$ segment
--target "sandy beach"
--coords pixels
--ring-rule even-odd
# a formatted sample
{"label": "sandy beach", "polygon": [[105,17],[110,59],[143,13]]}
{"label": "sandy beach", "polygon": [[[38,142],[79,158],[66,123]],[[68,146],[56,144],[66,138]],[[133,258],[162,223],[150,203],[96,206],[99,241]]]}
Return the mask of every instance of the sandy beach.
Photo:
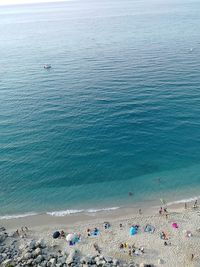
{"label": "sandy beach", "polygon": [[[187,209],[184,208],[184,204],[175,205],[167,207],[167,212],[159,214],[159,207],[143,208],[141,215],[136,208],[121,209],[108,212],[100,212],[96,214],[80,214],[57,217],[46,215],[40,215],[8,220],[1,220],[0,225],[6,228],[9,235],[19,229],[20,236],[15,238],[19,247],[33,239],[37,240],[42,239],[50,246],[56,246],[60,250],[69,253],[75,250],[80,251],[81,255],[90,256],[94,256],[98,253],[94,248],[94,243],[98,246],[102,254],[119,260],[124,263],[128,264],[132,262],[138,266],[142,266],[149,263],[153,266],[179,267],[184,266],[200,266],[200,257],[199,253],[200,241],[200,211],[198,207],[194,209],[192,203],[187,203]],[[81,235],[80,241],[71,247],[65,238],[52,239],[52,232],[63,230],[66,235],[70,233]],[[135,225],[139,226],[137,233],[133,235],[130,234],[130,228]],[[87,228],[92,232],[96,227],[99,233],[95,236],[88,236]],[[19,237],[23,234],[20,229],[25,226],[29,227],[25,237]],[[145,232],[145,228],[148,224],[153,231]],[[110,226],[106,230],[104,222],[109,222]],[[166,239],[161,239],[161,232],[164,232]],[[144,248],[144,254],[139,250]],[[175,228],[171,225],[177,224]]]}

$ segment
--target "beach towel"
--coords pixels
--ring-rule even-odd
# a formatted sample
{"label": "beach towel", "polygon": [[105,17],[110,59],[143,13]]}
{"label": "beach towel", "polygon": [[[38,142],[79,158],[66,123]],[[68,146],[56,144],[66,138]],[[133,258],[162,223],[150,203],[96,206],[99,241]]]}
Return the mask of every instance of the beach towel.
{"label": "beach towel", "polygon": [[147,224],[144,230],[146,232],[150,233],[154,233],[155,229],[155,227],[151,225]]}
{"label": "beach towel", "polygon": [[130,235],[132,236],[136,234],[137,234],[137,228],[133,227],[131,227],[130,230]]}
{"label": "beach towel", "polygon": [[99,235],[100,231],[98,230],[94,231],[92,231],[91,234],[91,236],[95,236]]}

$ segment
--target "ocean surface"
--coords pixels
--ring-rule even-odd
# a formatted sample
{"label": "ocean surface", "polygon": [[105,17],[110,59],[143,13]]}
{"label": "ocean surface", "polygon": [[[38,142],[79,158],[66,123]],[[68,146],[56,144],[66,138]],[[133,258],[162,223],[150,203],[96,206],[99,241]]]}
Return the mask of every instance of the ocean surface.
{"label": "ocean surface", "polygon": [[[89,212],[135,204],[141,202],[157,201],[161,198],[171,201],[185,199],[200,195],[200,41],[199,36],[200,14],[200,0],[74,0],[60,3],[14,6],[0,6],[0,188],[0,216],[44,212],[62,212],[66,214],[85,210]],[[52,64],[52,69],[46,70],[42,67],[46,63]]]}

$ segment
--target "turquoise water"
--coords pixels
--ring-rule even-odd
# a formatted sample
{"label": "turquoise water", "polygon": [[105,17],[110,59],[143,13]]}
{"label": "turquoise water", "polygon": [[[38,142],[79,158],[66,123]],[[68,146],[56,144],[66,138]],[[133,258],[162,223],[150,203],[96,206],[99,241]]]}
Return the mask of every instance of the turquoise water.
{"label": "turquoise water", "polygon": [[[187,1],[183,0],[122,0],[79,0],[61,3],[6,7],[0,7],[0,140],[0,215],[74,209],[121,206],[140,201],[154,200],[164,196],[169,200],[188,197],[198,194],[200,182],[200,90],[200,47],[198,26],[200,25],[200,2],[196,0]],[[45,63],[52,63],[52,69],[48,71],[42,68]],[[129,191],[133,192],[133,197],[128,196]],[[161,184],[156,180],[161,177]]]}

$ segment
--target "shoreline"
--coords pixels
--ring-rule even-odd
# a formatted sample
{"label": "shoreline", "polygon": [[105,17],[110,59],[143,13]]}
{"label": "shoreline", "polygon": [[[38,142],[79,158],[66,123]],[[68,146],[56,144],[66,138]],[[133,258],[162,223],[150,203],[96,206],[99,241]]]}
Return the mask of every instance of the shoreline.
{"label": "shoreline", "polygon": [[147,215],[156,215],[160,206],[165,206],[172,211],[175,210],[183,210],[185,203],[192,205],[194,201],[199,199],[199,196],[186,199],[182,199],[169,202],[164,205],[160,202],[156,201],[152,201],[152,203],[142,202],[128,206],[120,207],[114,207],[97,209],[75,210],[60,211],[41,213],[32,212],[23,214],[13,215],[6,215],[0,216],[0,224],[9,229],[15,230],[13,229],[20,228],[23,224],[30,228],[34,227],[38,227],[45,226],[48,221],[48,225],[57,226],[64,225],[75,224],[78,222],[88,222],[106,218],[107,220],[115,218],[116,219],[123,218],[131,215],[129,214],[138,215],[141,208],[142,214]]}
{"label": "shoreline", "polygon": [[[122,267],[142,267],[149,266],[157,267],[161,266],[166,267],[179,267],[200,266],[200,256],[198,248],[200,247],[200,208],[194,209],[193,205],[197,197],[187,198],[164,204],[168,211],[168,216],[159,215],[159,209],[162,204],[157,201],[148,203],[142,203],[128,207],[115,208],[108,210],[102,210],[94,213],[90,212],[84,212],[74,213],[63,216],[53,216],[49,214],[40,214],[24,217],[0,220],[0,227],[5,227],[8,233],[9,239],[19,231],[19,236],[12,238],[12,244],[15,243],[15,251],[17,250],[20,256],[16,260],[14,266],[22,266],[31,261],[32,266],[53,266],[68,267],[68,261],[72,261],[76,267],[90,267],[91,264],[85,264],[85,257],[90,262],[94,262],[92,266],[96,267],[105,265],[99,265],[99,262],[103,262],[107,259],[112,262],[105,266],[113,267],[115,266]],[[81,236],[81,241],[71,247],[65,238],[53,240],[52,235],[55,231],[63,231],[67,234],[77,234]],[[29,245],[33,243],[45,244],[46,254],[35,257],[35,251],[40,248],[32,249]],[[98,237],[87,237],[87,229],[95,229],[99,229],[100,233]],[[139,225],[139,232],[133,236],[130,235],[130,227],[133,225]],[[155,232],[152,233],[146,233],[144,228],[148,225],[154,226]],[[169,236],[166,241],[166,245],[164,245],[165,241],[159,237],[163,231]],[[111,226],[107,231],[104,227],[104,222],[109,222]],[[28,227],[27,235],[25,237],[21,227]],[[172,225],[175,221],[178,225],[180,229],[173,229]],[[137,254],[133,253],[129,248],[135,245]],[[192,232],[192,237],[186,237],[186,231]],[[120,249],[120,244],[127,244],[127,248]],[[78,252],[78,259],[70,258]],[[10,240],[5,245],[9,252]],[[98,253],[94,246],[100,248],[101,253]],[[145,252],[141,254],[140,248],[144,249]],[[51,265],[52,262],[57,262],[58,265]],[[187,209],[185,209],[185,202],[187,202]],[[139,215],[139,209],[143,211]],[[36,264],[39,260],[40,264]],[[28,262],[26,257],[29,257]]]}
{"label": "shoreline", "polygon": [[[11,238],[17,229],[19,229],[20,235],[11,240],[16,243],[17,249],[22,249],[21,256],[26,257],[23,253],[24,250],[30,251],[29,244],[33,242],[43,242],[48,248],[46,253],[54,253],[54,260],[58,261],[60,251],[69,258],[76,250],[81,255],[80,258],[84,257],[101,259],[102,258],[110,257],[119,261],[119,265],[108,265],[111,266],[130,266],[130,262],[134,262],[134,266],[145,266],[143,263],[156,267],[162,265],[164,267],[176,267],[191,266],[191,255],[194,254],[194,260],[192,264],[199,260],[199,253],[198,249],[200,245],[199,233],[200,217],[200,208],[194,209],[192,200],[187,206],[185,210],[183,203],[177,203],[167,207],[168,211],[168,216],[158,214],[159,206],[147,207],[142,209],[142,214],[138,214],[138,207],[127,208],[114,210],[108,212],[104,211],[93,214],[75,214],[59,217],[42,214],[35,216],[26,217],[0,221],[0,226],[6,228],[8,233],[8,239]],[[72,233],[76,233],[81,235],[81,241],[72,246],[68,244],[65,238],[55,239],[52,238],[52,233],[62,230],[67,234]],[[128,248],[120,249],[119,247],[121,243],[126,243],[128,247],[133,246],[144,248],[144,253],[138,255],[134,254],[130,256]],[[99,236],[95,236],[87,237],[87,229],[93,229],[97,227],[99,230]],[[133,225],[139,225],[139,230],[137,234],[133,236],[130,235],[130,227]],[[151,224],[156,230],[152,233],[144,232],[145,226]],[[166,232],[169,237],[166,241],[168,245],[164,245],[164,240],[159,237],[162,231]],[[24,237],[20,229],[25,226],[28,227],[27,235]],[[97,244],[101,251],[98,257],[93,244]],[[104,227],[104,222],[109,222],[111,226],[107,231]],[[193,237],[186,237],[185,230],[191,231]],[[173,229],[172,225],[175,221],[178,225],[178,229]],[[30,260],[35,261],[34,250]],[[79,264],[75,266],[91,266],[90,264],[85,265]],[[7,241],[7,247],[10,243],[10,240]],[[43,254],[42,257],[38,256],[41,261]],[[30,265],[33,266],[41,266],[39,265]],[[69,266],[67,265],[58,265],[61,266]],[[16,261],[21,260],[21,257]]]}
{"label": "shoreline", "polygon": [[[43,211],[30,210],[23,212],[16,212],[6,214],[5,211],[2,215],[0,212],[0,223],[5,220],[6,221],[18,219],[22,218],[26,218],[38,216],[49,216],[50,218],[55,217],[60,218],[58,217],[76,216],[77,214],[82,215],[87,215],[88,217],[97,215],[104,212],[106,213],[111,212],[118,210],[118,211],[122,211],[128,209],[132,209],[136,210],[141,208],[144,209],[148,209],[161,206],[163,205],[160,200],[164,199],[166,203],[166,206],[170,207],[179,204],[189,203],[194,201],[200,199],[199,190],[189,188],[185,189],[185,188],[177,191],[177,189],[170,191],[160,192],[160,194],[150,195],[150,199],[136,199],[133,192],[133,196],[127,196],[127,198],[122,200],[121,202],[112,200],[111,202],[107,202],[103,203],[99,202],[95,206],[96,202],[92,207],[89,203],[87,206],[84,205],[65,208],[63,205],[61,209],[50,209]],[[101,205],[98,204],[101,203]]]}

